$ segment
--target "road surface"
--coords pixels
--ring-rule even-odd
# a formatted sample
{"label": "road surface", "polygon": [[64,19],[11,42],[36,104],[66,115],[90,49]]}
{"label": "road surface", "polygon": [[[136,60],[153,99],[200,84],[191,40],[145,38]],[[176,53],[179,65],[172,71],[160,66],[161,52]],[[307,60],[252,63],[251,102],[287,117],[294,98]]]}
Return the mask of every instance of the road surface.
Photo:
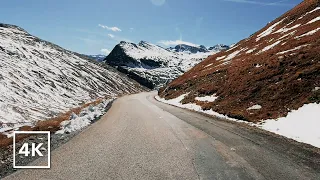
{"label": "road surface", "polygon": [[[283,138],[274,136],[252,128],[211,118],[192,112],[158,102],[154,98],[155,92],[125,96],[116,100],[107,114],[98,121],[65,144],[54,150],[51,155],[51,169],[34,169],[20,170],[4,179],[15,179],[31,180],[40,179],[161,179],[228,179],[232,180],[243,179],[247,180],[252,179],[319,179],[320,175],[319,162],[320,158],[317,149],[295,143]],[[45,164],[44,159],[39,158],[30,165],[38,165]]]}

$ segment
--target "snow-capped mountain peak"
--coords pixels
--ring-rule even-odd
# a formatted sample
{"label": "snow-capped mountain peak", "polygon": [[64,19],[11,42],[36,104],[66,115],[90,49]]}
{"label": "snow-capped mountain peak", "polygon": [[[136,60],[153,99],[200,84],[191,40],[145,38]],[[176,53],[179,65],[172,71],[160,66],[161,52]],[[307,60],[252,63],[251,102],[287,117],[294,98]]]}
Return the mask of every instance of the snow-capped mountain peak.
{"label": "snow-capped mountain peak", "polygon": [[162,47],[145,41],[141,41],[137,44],[129,42],[121,41],[111,52],[106,58],[105,61],[107,64],[117,67],[121,71],[131,75],[131,77],[135,79],[142,84],[150,88],[156,88],[161,86],[166,82],[170,81],[200,62],[207,57],[220,51],[220,50],[214,48],[211,52],[204,46],[200,46],[198,47],[181,44],[183,45],[178,45],[174,48],[170,48],[166,49]]}

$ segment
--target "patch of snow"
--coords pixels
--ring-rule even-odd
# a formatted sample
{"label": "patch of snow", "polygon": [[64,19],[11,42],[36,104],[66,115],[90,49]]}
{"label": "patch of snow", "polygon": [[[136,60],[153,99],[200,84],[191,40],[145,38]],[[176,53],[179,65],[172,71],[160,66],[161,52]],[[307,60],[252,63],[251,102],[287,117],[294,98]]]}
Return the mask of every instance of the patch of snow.
{"label": "patch of snow", "polygon": [[258,110],[262,108],[262,106],[257,104],[258,105],[254,105],[248,108],[247,110]]}
{"label": "patch of snow", "polygon": [[320,90],[320,87],[315,87],[313,91],[317,91]]}
{"label": "patch of snow", "polygon": [[278,41],[270,45],[263,48],[259,53],[270,50],[271,49],[280,43],[282,42],[280,41]]}
{"label": "patch of snow", "polygon": [[218,100],[218,96],[215,95],[217,94],[212,94],[214,95],[201,97],[196,97],[195,100],[199,101],[210,102],[214,102],[217,98]]}
{"label": "patch of snow", "polygon": [[305,143],[310,144],[319,148],[320,148],[320,133],[319,129],[320,125],[320,104],[314,103],[310,104],[306,104],[298,109],[299,110],[294,110],[288,113],[289,114],[285,117],[274,120],[266,120],[262,125],[262,129],[264,129],[286,137],[291,138],[297,141]]}
{"label": "patch of snow", "polygon": [[285,27],[281,28],[275,32],[274,31],[274,35],[276,33],[284,33],[296,28],[300,26],[302,24],[298,24],[292,27],[288,28]]}
{"label": "patch of snow", "polygon": [[320,7],[316,7],[316,8],[309,12],[308,12],[302,16],[297,20],[299,20],[303,18],[308,14],[312,13],[318,10],[320,10]]}
{"label": "patch of snow", "polygon": [[239,51],[235,51],[227,56],[224,60],[225,61],[231,60],[232,59],[238,55],[241,51],[242,50],[237,50]]}
{"label": "patch of snow", "polygon": [[289,50],[283,51],[276,54],[278,55],[283,54],[294,51],[301,49],[301,48],[309,46],[309,44],[305,44],[307,45],[302,45]]}
{"label": "patch of snow", "polygon": [[227,56],[220,56],[222,57],[217,57],[216,60],[221,60],[225,58]]}
{"label": "patch of snow", "polygon": [[232,51],[233,50],[239,46],[240,45],[233,44],[235,45],[229,47],[231,48],[226,51],[227,52]]}
{"label": "patch of snow", "polygon": [[256,41],[258,41],[262,38],[272,33],[277,25],[278,25],[283,22],[284,19],[285,21],[285,18],[281,20],[280,21],[275,23],[267,29],[261,33],[257,35]]}
{"label": "patch of snow", "polygon": [[188,109],[203,113],[214,116],[225,119],[233,121],[235,121],[248,124],[254,124],[249,122],[236,119],[228,117],[228,116],[221,114],[218,113],[211,110],[203,110],[201,106],[191,103],[186,104],[182,104],[181,102],[184,98],[185,96],[189,94],[190,93],[186,93],[174,99],[166,100],[165,99],[158,96],[155,96],[155,100],[156,99],[161,102],[172,105],[176,106],[181,108]]}
{"label": "patch of snow", "polygon": [[88,126],[92,123],[92,121],[98,118],[104,114],[105,114],[105,110],[107,106],[112,100],[108,99],[110,100],[105,100],[101,103],[96,106],[90,106],[86,108],[81,111],[79,116],[78,116],[74,114],[70,118],[70,120],[61,122],[61,129],[56,132],[56,134],[62,134],[67,132],[68,133],[80,130]]}
{"label": "patch of snow", "polygon": [[307,14],[313,13],[314,12],[318,10],[320,10],[320,7],[319,6],[317,7],[311,11],[306,13]]}
{"label": "patch of snow", "polygon": [[316,28],[318,29],[315,29],[306,33],[296,37],[294,38],[296,39],[306,36],[312,35],[316,33],[316,32],[320,30],[320,28]]}
{"label": "patch of snow", "polygon": [[281,39],[294,35],[297,31],[296,29],[295,31],[288,33],[279,38],[279,40],[283,40]]}
{"label": "patch of snow", "polygon": [[246,50],[246,54],[250,54],[251,53],[255,50],[256,50],[256,48],[252,48],[254,49],[251,49],[247,51]]}
{"label": "patch of snow", "polygon": [[307,23],[308,24],[310,24],[320,20],[320,16],[317,17]]}
{"label": "patch of snow", "polygon": [[214,63],[211,63],[207,65],[203,68],[206,68],[212,65]]}

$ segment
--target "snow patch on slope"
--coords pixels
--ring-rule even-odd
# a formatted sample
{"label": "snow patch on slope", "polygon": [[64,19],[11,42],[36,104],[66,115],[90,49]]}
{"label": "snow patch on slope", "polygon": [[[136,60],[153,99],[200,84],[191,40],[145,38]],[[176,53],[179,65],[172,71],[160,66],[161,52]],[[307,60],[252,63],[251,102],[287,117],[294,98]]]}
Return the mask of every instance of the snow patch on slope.
{"label": "snow patch on slope", "polygon": [[320,16],[317,17],[307,23],[308,24],[310,24],[320,20]]}
{"label": "snow patch on slope", "polygon": [[270,50],[271,49],[280,43],[282,42],[280,41],[278,41],[270,45],[263,48],[259,53]]}
{"label": "snow patch on slope", "polygon": [[195,100],[199,101],[208,102],[213,102],[220,97],[216,96],[216,94],[214,94],[210,96],[199,97],[195,97]]}
{"label": "snow patch on slope", "polygon": [[283,54],[294,51],[298,50],[304,47],[309,46],[309,44],[305,44],[307,45],[303,45],[296,47],[295,48],[284,51],[277,53],[277,55]]}
{"label": "snow patch on slope", "polygon": [[313,30],[299,36],[295,37],[295,39],[296,39],[306,36],[312,35],[316,33],[316,32],[320,30],[320,28],[316,28],[318,29]]}
{"label": "snow patch on slope", "polygon": [[262,38],[269,35],[270,34],[274,31],[275,27],[284,21],[284,19],[280,20],[282,21],[277,22],[261,33],[257,35],[256,41],[258,41]]}
{"label": "snow patch on slope", "polygon": [[254,105],[248,108],[247,110],[258,110],[262,108],[262,106],[257,104],[258,105]]}

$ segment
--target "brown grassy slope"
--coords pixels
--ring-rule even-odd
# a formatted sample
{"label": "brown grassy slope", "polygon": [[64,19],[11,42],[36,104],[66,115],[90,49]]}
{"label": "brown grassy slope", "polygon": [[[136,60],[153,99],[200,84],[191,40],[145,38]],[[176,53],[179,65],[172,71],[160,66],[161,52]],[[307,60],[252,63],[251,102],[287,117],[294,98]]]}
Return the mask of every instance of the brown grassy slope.
{"label": "brown grassy slope", "polygon": [[[254,122],[263,119],[276,118],[285,116],[289,110],[297,109],[306,103],[316,102],[320,103],[320,91],[314,91],[315,87],[320,87],[320,30],[311,35],[296,38],[315,29],[320,28],[320,21],[306,24],[315,18],[320,16],[320,10],[308,13],[319,6],[319,0],[306,0],[272,22],[265,27],[248,38],[241,41],[228,51],[221,52],[209,57],[204,61],[172,82],[166,87],[160,89],[159,95],[168,99],[174,98],[189,91],[190,93],[183,101],[183,103],[194,102],[200,105],[205,109],[212,109],[220,113],[233,117]],[[213,103],[200,102],[193,99],[197,96],[210,95],[216,93],[220,97]],[[264,37],[258,36],[263,32],[278,22],[270,34]],[[256,104],[262,105],[262,109],[258,110],[247,110],[247,108]],[[218,58],[232,54],[238,53],[235,57],[229,60]],[[279,44],[268,50],[261,52],[264,48],[277,42],[280,41]],[[283,27],[287,31],[275,33]],[[287,50],[293,51],[277,54]],[[292,50],[297,47],[301,47],[300,49]]]}

